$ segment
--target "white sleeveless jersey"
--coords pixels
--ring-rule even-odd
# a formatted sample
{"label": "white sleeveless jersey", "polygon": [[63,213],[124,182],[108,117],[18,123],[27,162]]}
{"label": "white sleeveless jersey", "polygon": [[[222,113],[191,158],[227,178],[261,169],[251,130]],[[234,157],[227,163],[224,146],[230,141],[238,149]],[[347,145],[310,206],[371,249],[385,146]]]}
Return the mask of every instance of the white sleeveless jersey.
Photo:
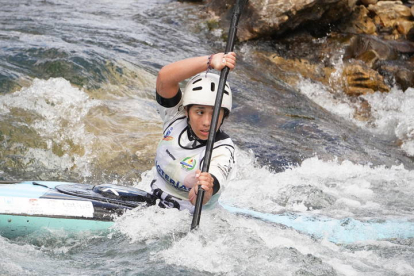
{"label": "white sleeveless jersey", "polygon": [[[154,184],[163,191],[171,195],[187,201],[189,192],[195,183],[195,173],[197,169],[201,170],[204,160],[206,146],[201,144],[190,139],[187,131],[188,127],[187,120],[181,100],[175,107],[167,108],[159,106],[159,111],[161,116],[164,120],[164,127],[163,136],[158,145],[155,161],[154,173],[156,182]],[[229,179],[234,165],[234,145],[231,139],[223,132],[219,131],[214,145],[209,169],[209,173],[215,176],[220,184],[220,189],[203,208],[215,205],[226,183]]]}

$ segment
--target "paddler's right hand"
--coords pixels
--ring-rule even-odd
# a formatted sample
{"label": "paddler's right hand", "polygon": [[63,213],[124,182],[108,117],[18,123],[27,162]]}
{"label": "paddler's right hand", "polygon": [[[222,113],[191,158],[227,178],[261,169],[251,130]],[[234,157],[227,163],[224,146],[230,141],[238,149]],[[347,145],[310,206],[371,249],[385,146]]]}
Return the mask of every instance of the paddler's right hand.
{"label": "paddler's right hand", "polygon": [[194,205],[195,205],[198,192],[198,188],[200,184],[202,188],[205,192],[204,194],[203,205],[207,203],[210,199],[213,194],[213,192],[214,178],[207,172],[202,172],[198,169],[196,172],[196,181],[197,181],[189,193],[189,201]]}

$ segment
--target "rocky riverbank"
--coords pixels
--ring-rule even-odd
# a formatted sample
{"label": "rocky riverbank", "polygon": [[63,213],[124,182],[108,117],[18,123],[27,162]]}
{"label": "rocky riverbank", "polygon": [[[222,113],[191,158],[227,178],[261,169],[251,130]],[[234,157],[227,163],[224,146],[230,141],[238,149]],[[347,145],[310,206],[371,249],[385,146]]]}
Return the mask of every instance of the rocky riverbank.
{"label": "rocky riverbank", "polygon": [[[341,91],[357,102],[360,95],[377,92],[389,92],[393,85],[403,90],[414,86],[414,5],[414,1],[340,0],[294,0],[290,1],[276,0],[249,0],[239,25],[238,36],[239,41],[270,41],[276,45],[274,52],[254,52],[257,58],[268,63],[268,69],[280,79],[295,87],[299,76],[322,83],[336,93]],[[208,0],[203,2],[211,15],[211,20],[216,20],[220,27],[227,29],[235,0]],[[369,106],[362,101],[361,108],[355,115],[359,120],[367,120],[369,116]]]}

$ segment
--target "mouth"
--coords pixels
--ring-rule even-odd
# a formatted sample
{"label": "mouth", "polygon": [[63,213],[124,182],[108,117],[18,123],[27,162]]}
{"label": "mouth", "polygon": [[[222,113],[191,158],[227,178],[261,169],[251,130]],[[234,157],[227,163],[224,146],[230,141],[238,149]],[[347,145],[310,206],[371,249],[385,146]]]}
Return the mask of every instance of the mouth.
{"label": "mouth", "polygon": [[205,136],[208,136],[209,132],[209,130],[200,130],[200,133]]}

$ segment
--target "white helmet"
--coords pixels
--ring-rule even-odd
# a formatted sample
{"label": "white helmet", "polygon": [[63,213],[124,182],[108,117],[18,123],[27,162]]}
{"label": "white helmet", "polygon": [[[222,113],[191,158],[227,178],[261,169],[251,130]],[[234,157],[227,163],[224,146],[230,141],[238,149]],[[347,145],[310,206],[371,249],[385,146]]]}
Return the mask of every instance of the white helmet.
{"label": "white helmet", "polygon": [[[218,88],[220,76],[212,73],[201,73],[194,76],[187,84],[184,91],[183,102],[183,106],[193,105],[191,104],[214,106]],[[223,93],[223,98],[221,107],[225,108],[231,111],[232,107],[232,92],[227,81]]]}

